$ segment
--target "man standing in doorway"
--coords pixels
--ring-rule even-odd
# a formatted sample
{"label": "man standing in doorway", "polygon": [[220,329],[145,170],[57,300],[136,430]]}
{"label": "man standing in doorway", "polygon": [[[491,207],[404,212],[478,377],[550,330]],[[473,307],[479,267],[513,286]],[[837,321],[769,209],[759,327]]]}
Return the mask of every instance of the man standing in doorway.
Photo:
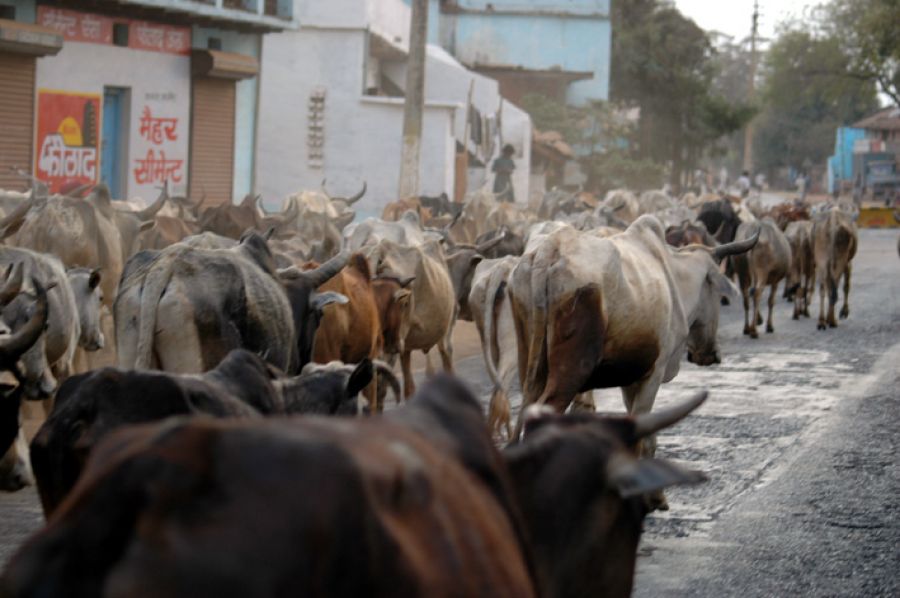
{"label": "man standing in doorway", "polygon": [[512,158],[516,151],[511,144],[506,144],[502,149],[502,155],[495,160],[491,169],[495,174],[493,193],[498,194],[498,201],[514,202],[515,200],[511,177],[515,169],[515,164]]}

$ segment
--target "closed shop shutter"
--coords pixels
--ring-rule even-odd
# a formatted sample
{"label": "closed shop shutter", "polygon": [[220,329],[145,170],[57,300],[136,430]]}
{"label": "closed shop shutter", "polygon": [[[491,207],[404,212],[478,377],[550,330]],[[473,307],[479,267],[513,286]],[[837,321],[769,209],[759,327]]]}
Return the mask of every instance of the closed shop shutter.
{"label": "closed shop shutter", "polygon": [[33,154],[32,150],[33,136],[36,57],[27,55],[0,52],[0,94],[3,98],[0,102],[0,177],[0,189],[24,190],[29,187],[29,183],[11,172],[12,166],[32,173]]}
{"label": "closed shop shutter", "polygon": [[235,103],[236,85],[233,80],[202,77],[197,77],[193,79],[190,154],[190,177],[189,190],[191,195],[198,198],[205,194],[210,204],[228,202],[232,201],[235,127]]}

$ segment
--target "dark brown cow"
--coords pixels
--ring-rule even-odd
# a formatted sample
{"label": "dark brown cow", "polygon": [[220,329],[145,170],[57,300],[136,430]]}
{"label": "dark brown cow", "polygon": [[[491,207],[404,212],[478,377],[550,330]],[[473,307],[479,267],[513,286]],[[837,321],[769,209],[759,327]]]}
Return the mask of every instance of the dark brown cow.
{"label": "dark brown cow", "polygon": [[261,230],[262,220],[257,205],[260,196],[247,195],[240,204],[234,204],[227,202],[205,209],[199,219],[199,223],[201,231],[209,231],[230,238],[239,239],[243,233],[249,230]]}
{"label": "dark brown cow", "polygon": [[143,231],[138,238],[138,246],[139,250],[154,249],[161,250],[199,232],[197,226],[182,219],[170,216],[157,215],[153,227],[148,230]]}
{"label": "dark brown cow", "polygon": [[236,597],[240,596],[419,597],[423,598],[629,596],[632,587],[636,550],[645,511],[642,493],[664,485],[699,481],[703,476],[657,459],[637,460],[634,455],[637,440],[681,419],[704,399],[705,393],[681,407],[641,418],[556,415],[529,420],[524,441],[501,454],[491,443],[477,400],[458,382],[442,375],[423,387],[417,398],[387,417],[337,422],[318,417],[289,420],[246,420],[174,419],[160,424],[123,429],[107,438],[91,455],[81,480],[47,525],[14,555],[0,581],[0,595],[17,597],[44,596]]}

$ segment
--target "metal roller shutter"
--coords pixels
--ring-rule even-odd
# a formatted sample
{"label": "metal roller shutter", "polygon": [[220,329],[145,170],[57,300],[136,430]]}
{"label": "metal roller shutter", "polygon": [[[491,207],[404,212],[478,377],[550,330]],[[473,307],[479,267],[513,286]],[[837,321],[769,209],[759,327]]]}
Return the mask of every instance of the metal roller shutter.
{"label": "metal roller shutter", "polygon": [[0,132],[0,189],[25,190],[29,183],[11,173],[11,166],[32,172],[33,154],[32,150],[33,136],[35,84],[35,70],[36,60],[34,56],[0,52]]}
{"label": "metal roller shutter", "polygon": [[236,83],[232,80],[202,77],[193,78],[190,156],[190,178],[189,189],[192,196],[198,197],[205,194],[209,203],[232,202],[233,182],[235,107]]}

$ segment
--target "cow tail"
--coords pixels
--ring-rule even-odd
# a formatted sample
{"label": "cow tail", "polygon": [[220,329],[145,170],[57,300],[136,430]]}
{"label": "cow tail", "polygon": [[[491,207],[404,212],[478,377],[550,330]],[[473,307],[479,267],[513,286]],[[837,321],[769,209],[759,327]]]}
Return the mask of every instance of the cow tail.
{"label": "cow tail", "polygon": [[[487,372],[493,386],[489,409],[489,427],[496,433],[504,413],[507,420],[510,409],[508,397],[502,385],[494,362],[493,349],[497,344],[496,323],[499,307],[504,295],[507,284],[507,280],[501,280],[496,284],[491,284],[489,288],[493,290],[492,294],[488,296],[485,304],[484,331],[482,339],[482,346]],[[494,275],[507,274],[507,272],[499,271]],[[490,283],[497,283],[492,275]]]}
{"label": "cow tail", "polygon": [[152,267],[146,275],[141,295],[138,329],[138,336],[134,369],[151,369],[155,334],[158,304],[171,278],[178,254],[165,256],[162,260],[156,261],[156,267]]}
{"label": "cow tail", "polygon": [[548,369],[547,358],[547,335],[548,331],[549,291],[550,278],[548,272],[556,252],[555,247],[546,252],[539,250],[535,255],[532,264],[531,274],[530,335],[527,366],[526,384],[524,389],[526,405],[535,402],[543,393]]}

